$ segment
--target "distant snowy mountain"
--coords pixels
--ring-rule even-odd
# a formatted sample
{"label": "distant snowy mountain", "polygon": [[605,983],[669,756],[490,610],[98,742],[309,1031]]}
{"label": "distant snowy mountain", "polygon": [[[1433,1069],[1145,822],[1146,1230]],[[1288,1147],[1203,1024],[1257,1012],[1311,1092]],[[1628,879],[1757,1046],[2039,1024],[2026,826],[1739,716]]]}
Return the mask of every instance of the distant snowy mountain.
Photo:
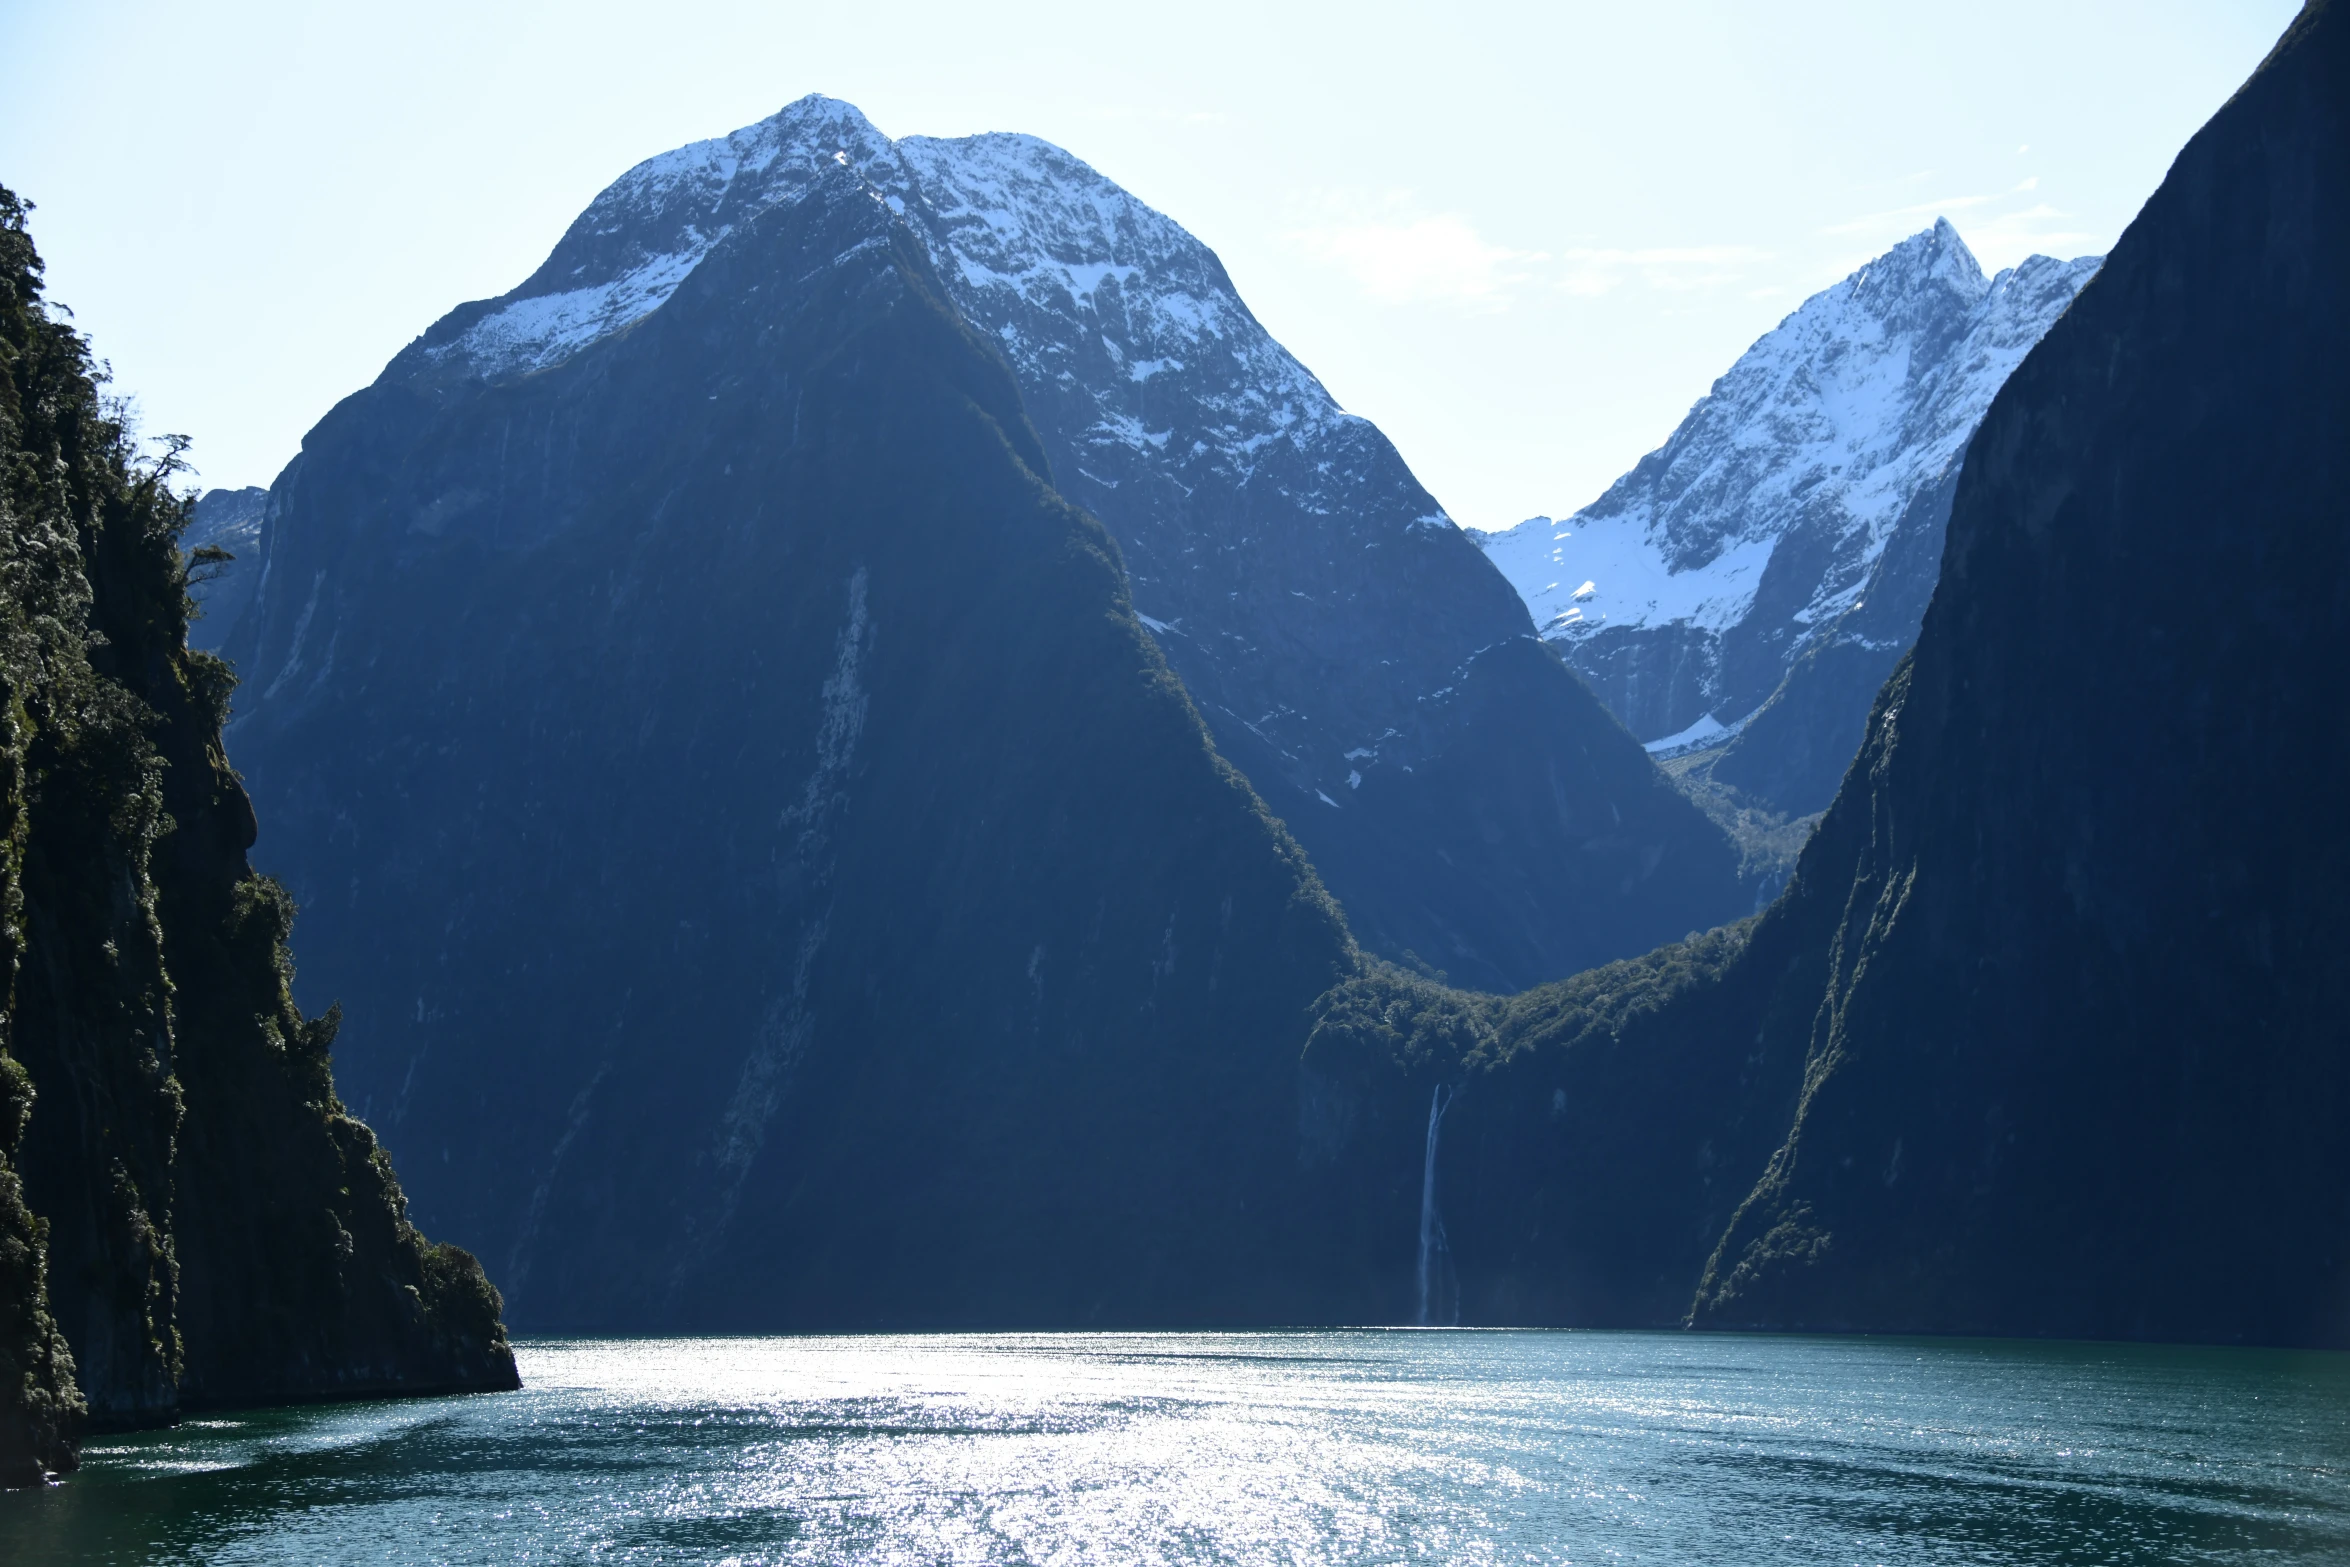
{"label": "distant snowy mountain", "polygon": [[1302,841],[1369,947],[1417,955],[1466,982],[1509,990],[1624,955],[1744,912],[1733,852],[1538,640],[1512,588],[1423,488],[1376,426],[1347,412],[1254,318],[1212,250],[1062,149],[1023,134],[890,141],[846,103],[810,96],[755,126],[648,160],[598,195],[534,275],[506,297],[461,306],[397,357],[385,378],[419,385],[527,379],[647,320],[733,232],[845,166],[928,247],[953,304],[1007,359],[1043,441],[1057,489],[1104,521],[1122,548],[1135,606],[1208,721],[1218,744]]}
{"label": "distant snowy mountain", "polygon": [[[1539,517],[1485,540],[1489,554],[1524,598],[1537,625],[1653,753],[1722,743],[1747,725],[1810,650],[1840,629],[1885,645],[1885,670],[1914,637],[1934,580],[1931,563],[1919,582],[1915,556],[1937,563],[1949,482],[1994,394],[2100,265],[2100,257],[2061,261],[2036,256],[1988,281],[1953,227],[1944,219],[1805,303],[1741,357],[1670,437],[1592,505],[1561,522]],[[1818,801],[1789,808],[1823,805],[1860,735],[1870,680]],[[1862,629],[1845,622],[1872,599],[1872,580],[1892,595]],[[1888,581],[1888,559],[1906,568]]]}

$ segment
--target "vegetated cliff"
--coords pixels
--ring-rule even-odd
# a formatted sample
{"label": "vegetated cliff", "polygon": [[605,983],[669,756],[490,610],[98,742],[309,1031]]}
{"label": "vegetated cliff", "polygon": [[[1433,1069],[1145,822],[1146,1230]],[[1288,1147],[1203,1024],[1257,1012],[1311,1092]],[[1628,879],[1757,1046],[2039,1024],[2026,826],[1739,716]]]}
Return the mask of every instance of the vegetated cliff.
{"label": "vegetated cliff", "polygon": [[[1749,1183],[1735,1179],[1742,1151],[1724,1140],[1739,1089],[1774,1080],[1764,1068],[1725,1051],[1691,1019],[1725,1016],[1724,981],[1748,946],[1751,924],[1739,924],[1506,999],[1454,991],[1393,968],[1371,968],[1323,997],[1301,1066],[1299,1145],[1302,1176],[1317,1214],[1315,1265],[1371,1320],[1596,1326],[1668,1325],[1685,1314],[1694,1276]],[[1768,1121],[1744,1141],[1767,1146]]]}
{"label": "vegetated cliff", "polygon": [[1300,1286],[1292,1260],[1294,1066],[1313,1000],[1355,963],[1343,919],[1282,827],[1226,763],[1129,604],[1114,542],[1048,486],[1045,456],[1002,359],[951,307],[924,244],[852,168],[826,160],[798,199],[743,216],[655,311],[547,366],[482,378],[426,341],[324,419],[271,493],[267,564],[239,655],[258,698],[230,735],[266,806],[265,863],[288,866],[305,901],[304,948],[369,1032],[344,1058],[346,1085],[400,1153],[418,1212],[497,1263],[515,1321],[561,1328],[704,1329],[1291,1320]]}
{"label": "vegetated cliff", "polygon": [[[1427,492],[1374,424],[1348,412],[1254,318],[1214,253],[1179,225],[1062,149],[1026,135],[887,139],[851,105],[811,95],[757,124],[647,160],[600,193],[533,275],[504,297],[461,306],[424,337],[395,371],[497,378],[550,368],[657,310],[723,239],[764,209],[796,201],[822,171],[847,166],[871,182],[927,249],[946,297],[1005,358],[1042,443],[1055,488],[1102,521],[1120,545],[1136,609],[1230,758],[1309,851],[1365,945],[1393,956],[1415,953],[1463,982],[1508,990],[1555,977],[1751,911],[1724,835],[1674,791],[1587,689],[1542,648],[1511,588]],[[218,589],[224,616],[235,583],[255,576],[247,562]]]}
{"label": "vegetated cliff", "polygon": [[0,190],[0,829],[0,1484],[24,1484],[69,1467],[82,1426],[155,1423],[195,1405],[516,1384],[494,1293],[471,1258],[418,1236],[383,1152],[336,1099],[328,1060],[334,1017],[304,1019],[289,995],[288,898],[245,865],[254,816],[218,741],[234,678],[218,659],[186,649],[186,559],[177,547],[189,505],[169,489],[170,463],[146,464],[99,392],[82,339],[46,312],[22,203]]}
{"label": "vegetated cliff", "polygon": [[[1324,1016],[1306,1065],[1322,1115],[1331,1180],[1373,1193],[1384,1267],[1420,1232],[1438,1236],[1471,1320],[1672,1321],[1719,1327],[2013,1334],[2350,1345],[2350,966],[2350,846],[2333,788],[2345,762],[2336,673],[2349,660],[2350,278],[2350,24],[2338,0],[2309,4],[2262,68],[2189,144],[2100,272],[1999,393],[1958,478],[1939,583],[1916,649],[1879,694],[1860,754],[1784,894],[1730,955],[1714,937],[1502,1003],[1428,1000],[1391,976],[1360,979]],[[1455,1093],[1438,1138],[1413,1134],[1441,1087]]]}

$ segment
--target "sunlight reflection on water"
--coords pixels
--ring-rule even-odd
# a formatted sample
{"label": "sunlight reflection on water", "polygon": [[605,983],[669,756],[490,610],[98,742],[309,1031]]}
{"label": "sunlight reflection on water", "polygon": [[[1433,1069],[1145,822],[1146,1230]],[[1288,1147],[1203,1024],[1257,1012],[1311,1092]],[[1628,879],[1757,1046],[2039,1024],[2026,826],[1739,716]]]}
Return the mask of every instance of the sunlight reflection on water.
{"label": "sunlight reflection on water", "polygon": [[241,1413],[91,1444],[82,1475],[41,1495],[0,1497],[0,1560],[38,1562],[1248,1563],[2344,1561],[2350,1550],[2350,1357],[2108,1346],[1590,1333],[1372,1332],[539,1341],[521,1347],[526,1389],[518,1394]]}

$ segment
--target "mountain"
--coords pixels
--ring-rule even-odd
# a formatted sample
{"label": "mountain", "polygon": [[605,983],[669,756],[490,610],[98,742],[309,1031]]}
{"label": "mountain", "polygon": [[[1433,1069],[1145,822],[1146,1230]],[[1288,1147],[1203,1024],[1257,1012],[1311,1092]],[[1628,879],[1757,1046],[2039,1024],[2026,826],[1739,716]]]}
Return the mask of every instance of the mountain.
{"label": "mountain", "polygon": [[1558,523],[1540,517],[1485,540],[1488,553],[1522,595],[1543,632],[1653,753],[1730,746],[1712,776],[1797,815],[1824,808],[1857,746],[1870,699],[1914,638],[1935,580],[1952,486],[1969,441],[1999,387],[2099,267],[2098,257],[2061,262],[2037,255],[1987,281],[1954,228],[1944,219],[1812,298],[1746,352],[1660,447],[1584,510]]}
{"label": "mountain", "polygon": [[1286,831],[1225,761],[1130,604],[1114,541],[1048,484],[1049,461],[1001,355],[956,312],[926,243],[867,179],[827,156],[788,199],[737,214],[656,308],[567,352],[485,377],[462,346],[499,313],[460,310],[322,420],[270,494],[265,575],[237,636],[253,702],[232,736],[304,909],[305,972],[344,1003],[346,1083],[403,1158],[416,1211],[492,1260],[516,1321],[547,1329],[694,1329],[1289,1320],[1308,1310],[1292,1255],[1296,1061],[1313,999],[1357,962],[1343,919]]}
{"label": "mountain", "polygon": [[255,818],[219,743],[234,676],[220,660],[186,647],[189,504],[170,490],[171,462],[149,462],[101,396],[85,342],[46,307],[22,203],[0,188],[0,688],[7,696],[0,736],[0,1316],[0,1485],[31,1485],[72,1466],[82,1430],[166,1423],[204,1406],[516,1386],[495,1293],[470,1255],[423,1240],[373,1133],[343,1109],[328,1061],[336,1017],[304,1018],[288,993],[290,900],[246,865]]}
{"label": "mountain", "polygon": [[1471,1320],[1640,1321],[1779,1330],[2024,1335],[2350,1346],[2350,967],[2350,845],[2332,789],[2345,763],[2336,674],[2350,656],[2350,534],[2343,527],[2350,398],[2350,273],[2350,22],[2338,0],[2313,0],[2244,88],[2192,139],[2099,272],[1997,393],[1955,482],[1940,577],[1916,644],[1876,699],[1861,751],[1781,898],[1751,926],[1507,999],[1464,997],[1374,971],[1325,1000],[1307,1060],[1326,1188],[1364,1194],[1354,1255],[1382,1258],[1391,1299],[1405,1286],[1414,1246]]}
{"label": "mountain", "polygon": [[199,551],[219,551],[229,558],[200,560],[192,571],[189,592],[203,612],[189,623],[189,646],[215,654],[227,642],[251,597],[259,574],[258,554],[268,491],[259,487],[207,490],[196,501],[181,543],[192,556]]}
{"label": "mountain", "polygon": [[1723,836],[1669,787],[1600,706],[1539,644],[1516,596],[1368,421],[1348,414],[1251,315],[1215,254],[1179,226],[1059,148],[1025,135],[886,139],[848,104],[809,96],[757,125],[647,161],[598,196],[533,276],[504,298],[461,307],[398,362],[395,373],[497,377],[546,369],[646,317],[739,225],[843,164],[869,180],[929,251],[947,297],[1008,361],[1060,492],[1101,520],[1119,543],[1136,610],[1230,757],[1305,846],[1366,944],[1393,957],[1412,952],[1468,983],[1511,990],[1652,946],[1750,909]]}

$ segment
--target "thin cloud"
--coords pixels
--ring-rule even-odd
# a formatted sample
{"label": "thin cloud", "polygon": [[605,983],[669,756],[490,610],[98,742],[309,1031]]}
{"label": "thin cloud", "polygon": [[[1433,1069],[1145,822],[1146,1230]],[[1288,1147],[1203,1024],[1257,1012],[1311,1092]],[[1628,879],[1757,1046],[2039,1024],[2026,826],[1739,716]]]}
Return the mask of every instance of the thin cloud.
{"label": "thin cloud", "polygon": [[2016,263],[2033,252],[2067,257],[2094,251],[2100,242],[2097,236],[2076,229],[2076,215],[2043,201],[2013,206],[2036,195],[2040,182],[2035,175],[2001,193],[1963,195],[1881,211],[1821,229],[1823,235],[1864,241],[1875,250],[1926,228],[1938,216],[1952,216],[1964,239],[1988,271]]}
{"label": "thin cloud", "polygon": [[1433,302],[1488,309],[1506,308],[1518,291],[1534,278],[1533,266],[1549,259],[1545,253],[1518,250],[1489,241],[1466,219],[1454,213],[1415,213],[1403,198],[1390,197],[1369,213],[1359,205],[1326,200],[1324,220],[1293,230],[1288,239],[1300,250],[1347,273],[1365,295],[1389,304]]}
{"label": "thin cloud", "polygon": [[1516,249],[1491,240],[1460,214],[1419,209],[1405,192],[1370,200],[1324,197],[1314,220],[1291,231],[1288,238],[1296,248],[1347,273],[1364,295],[1388,303],[1440,303],[1480,310],[1506,310],[1530,288],[1596,297],[1629,285],[1660,293],[1689,295],[1747,282],[1755,266],[1773,259],[1773,252],[1740,245],[1629,248],[1579,247],[1558,252]]}
{"label": "thin cloud", "polygon": [[1821,233],[1832,236],[1871,234],[1893,231],[1903,236],[1930,225],[1935,217],[1985,206],[1998,198],[1986,195],[1961,195],[1882,211],[1823,228]]}
{"label": "thin cloud", "polygon": [[1770,252],[1743,246],[1706,246],[1633,249],[1571,249],[1561,256],[1564,269],[1557,286],[1572,295],[1593,296],[1608,293],[1630,280],[1656,291],[1683,293],[1708,290],[1740,282],[1752,266],[1770,259]]}
{"label": "thin cloud", "polygon": [[1990,258],[2022,255],[2034,252],[2062,257],[2091,253],[2100,245],[2099,236],[2065,227],[2074,215],[2044,203],[2024,210],[2001,214],[1975,226],[1965,233],[1969,243],[1990,265]]}

